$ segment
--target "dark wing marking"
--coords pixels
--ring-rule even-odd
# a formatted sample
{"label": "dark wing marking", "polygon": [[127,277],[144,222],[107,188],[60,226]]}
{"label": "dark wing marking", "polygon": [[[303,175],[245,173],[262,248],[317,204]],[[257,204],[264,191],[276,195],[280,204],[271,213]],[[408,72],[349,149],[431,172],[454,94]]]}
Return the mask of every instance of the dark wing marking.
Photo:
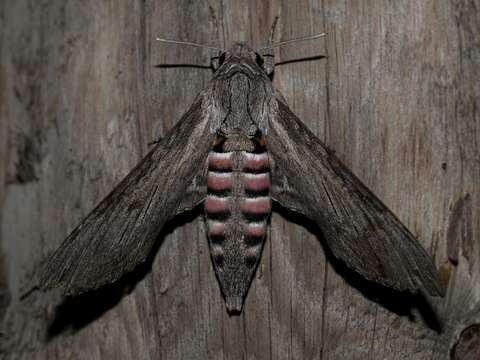
{"label": "dark wing marking", "polygon": [[205,200],[207,192],[207,186],[206,182],[207,176],[207,169],[206,162],[204,162],[204,166],[200,169],[187,188],[184,195],[180,201],[176,209],[175,214],[190,210]]}
{"label": "dark wing marking", "polygon": [[116,280],[146,259],[164,223],[176,213],[188,186],[205,165],[208,153],[213,143],[209,117],[202,107],[202,100],[200,96],[179,122],[141,161],[120,183],[81,223],[66,239],[47,262],[40,277],[40,283],[43,288],[58,286],[63,287],[66,294],[75,294],[98,287]]}
{"label": "dark wing marking", "polygon": [[327,243],[334,255],[363,276],[368,279],[399,290],[409,290],[413,292],[425,289],[430,295],[443,295],[443,290],[435,267],[427,253],[408,230],[376,196],[328,150],[325,146],[291,111],[286,105],[279,101],[277,117],[269,123],[267,147],[273,163],[272,172],[272,198],[285,207],[302,213],[317,223],[323,232]]}

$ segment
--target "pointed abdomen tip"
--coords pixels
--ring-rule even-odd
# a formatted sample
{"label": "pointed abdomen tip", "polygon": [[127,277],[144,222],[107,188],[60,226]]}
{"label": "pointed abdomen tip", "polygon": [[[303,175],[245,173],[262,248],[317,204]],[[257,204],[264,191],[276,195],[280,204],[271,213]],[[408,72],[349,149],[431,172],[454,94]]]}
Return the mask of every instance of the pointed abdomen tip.
{"label": "pointed abdomen tip", "polygon": [[227,309],[230,314],[240,314],[242,310],[243,302],[243,298],[241,297],[226,297],[226,305]]}

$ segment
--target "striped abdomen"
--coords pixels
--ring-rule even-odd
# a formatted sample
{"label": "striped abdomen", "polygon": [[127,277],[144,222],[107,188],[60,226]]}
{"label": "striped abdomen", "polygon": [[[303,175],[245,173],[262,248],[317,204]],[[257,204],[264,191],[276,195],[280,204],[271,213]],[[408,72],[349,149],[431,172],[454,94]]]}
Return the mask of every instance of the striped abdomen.
{"label": "striped abdomen", "polygon": [[224,294],[226,298],[227,306],[231,311],[240,311],[246,293],[260,257],[266,233],[268,219],[271,213],[269,160],[265,147],[259,139],[250,139],[239,135],[221,139],[210,153],[208,159],[208,172],[207,176],[208,194],[204,205],[211,253],[215,269]]}

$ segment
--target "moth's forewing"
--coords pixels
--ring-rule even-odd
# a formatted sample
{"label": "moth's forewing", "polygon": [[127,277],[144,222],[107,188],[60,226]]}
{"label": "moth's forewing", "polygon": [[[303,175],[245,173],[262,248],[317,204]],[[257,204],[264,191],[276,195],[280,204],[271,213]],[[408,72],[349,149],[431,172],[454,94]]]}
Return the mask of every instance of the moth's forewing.
{"label": "moth's forewing", "polygon": [[302,213],[317,223],[321,229],[328,245],[336,257],[340,259],[348,266],[369,280],[400,290],[408,290],[412,292],[425,291],[432,295],[443,295],[444,291],[440,282],[437,271],[430,257],[409,231],[381,201],[344,165],[323,144],[291,111],[283,102],[279,101],[277,117],[270,123],[267,147],[275,165],[272,169],[272,198],[285,207]]}
{"label": "moth's forewing", "polygon": [[[115,188],[76,228],[53,254],[44,267],[40,279],[41,286],[45,288],[60,286],[64,288],[66,294],[75,294],[94,289],[117,280],[124,274],[129,272],[146,259],[164,223],[181,210],[182,201],[195,176],[204,169],[204,165],[214,137],[209,126],[210,120],[201,95],[179,122],[140,162]],[[195,192],[183,205],[187,207],[204,198],[200,191]]]}

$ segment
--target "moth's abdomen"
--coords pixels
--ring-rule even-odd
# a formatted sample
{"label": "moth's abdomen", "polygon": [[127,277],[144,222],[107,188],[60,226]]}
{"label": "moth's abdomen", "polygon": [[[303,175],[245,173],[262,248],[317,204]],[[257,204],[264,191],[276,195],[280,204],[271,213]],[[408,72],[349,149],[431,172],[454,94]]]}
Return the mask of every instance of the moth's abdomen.
{"label": "moth's abdomen", "polygon": [[221,139],[209,154],[207,180],[208,192],[204,205],[211,255],[229,310],[234,311],[240,311],[242,304],[260,257],[267,230],[267,224],[271,211],[270,187],[271,185],[269,159],[264,145],[257,139],[250,139],[240,135]]}

